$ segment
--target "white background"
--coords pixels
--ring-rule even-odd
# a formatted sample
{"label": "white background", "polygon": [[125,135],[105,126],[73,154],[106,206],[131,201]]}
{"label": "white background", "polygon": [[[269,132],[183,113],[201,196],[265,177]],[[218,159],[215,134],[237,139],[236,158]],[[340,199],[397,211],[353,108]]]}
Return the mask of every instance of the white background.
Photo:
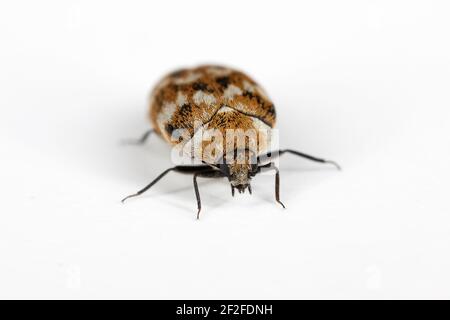
{"label": "white background", "polygon": [[[4,1],[0,6],[0,298],[450,298],[450,209],[449,198],[450,176],[450,85],[449,4],[444,1],[224,1]],[[253,194],[231,196],[226,180],[200,182],[203,205],[201,220],[195,221],[196,205],[191,178],[172,173],[142,197],[122,205],[119,199],[140,189],[170,165],[170,150],[156,135],[143,147],[120,146],[121,139],[138,136],[149,127],[146,102],[149,90],[166,71],[205,62],[219,63],[245,70],[264,86],[276,103],[281,145],[338,161],[344,167],[342,171],[287,155],[281,159],[281,196],[288,209],[284,210],[274,202],[274,176],[258,176],[253,183]]]}

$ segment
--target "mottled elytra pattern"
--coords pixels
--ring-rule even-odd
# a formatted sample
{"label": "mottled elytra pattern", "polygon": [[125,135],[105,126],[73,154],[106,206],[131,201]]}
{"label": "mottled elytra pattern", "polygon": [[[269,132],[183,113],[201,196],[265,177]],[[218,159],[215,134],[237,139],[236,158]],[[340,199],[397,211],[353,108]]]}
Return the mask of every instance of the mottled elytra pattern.
{"label": "mottled elytra pattern", "polygon": [[250,129],[273,128],[276,116],[274,105],[269,99],[263,89],[252,79],[242,72],[221,66],[214,66],[210,65],[195,68],[178,70],[164,77],[156,86],[151,95],[150,102],[150,117],[155,130],[159,134],[168,142],[174,144],[170,138],[173,131],[180,128],[187,129],[192,137],[194,133],[194,126],[196,121],[208,127],[221,130],[239,128],[245,130]]}

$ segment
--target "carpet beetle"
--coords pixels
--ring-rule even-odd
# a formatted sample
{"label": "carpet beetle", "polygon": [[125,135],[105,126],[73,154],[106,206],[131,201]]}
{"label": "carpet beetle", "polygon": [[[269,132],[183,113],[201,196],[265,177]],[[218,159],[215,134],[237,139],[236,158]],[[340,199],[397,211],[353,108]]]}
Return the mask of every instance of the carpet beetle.
{"label": "carpet beetle", "polygon": [[157,84],[150,95],[149,106],[149,117],[153,128],[145,133],[136,143],[143,144],[153,131],[179,151],[191,159],[196,160],[198,164],[177,165],[164,171],[143,189],[123,199],[122,202],[129,198],[137,196],[145,192],[170,171],[192,174],[198,210],[197,219],[201,209],[200,195],[197,182],[197,177],[228,178],[233,197],[236,189],[242,194],[247,188],[251,195],[251,178],[264,170],[275,170],[275,200],[284,207],[279,195],[279,171],[272,160],[282,154],[289,153],[317,162],[334,164],[339,170],[338,164],[332,161],[318,158],[291,149],[275,150],[270,148],[271,131],[276,121],[276,113],[274,105],[263,88],[243,72],[225,67],[213,65],[207,65],[194,68],[178,70],[167,75]]}

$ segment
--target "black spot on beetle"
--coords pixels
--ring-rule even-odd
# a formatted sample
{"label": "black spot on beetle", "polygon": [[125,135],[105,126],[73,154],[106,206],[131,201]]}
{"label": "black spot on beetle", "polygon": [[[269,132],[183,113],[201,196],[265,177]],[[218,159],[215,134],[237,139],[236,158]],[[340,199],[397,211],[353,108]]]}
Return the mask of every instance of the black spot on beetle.
{"label": "black spot on beetle", "polygon": [[174,126],[170,124],[166,124],[165,127],[166,132],[170,135],[172,135],[172,134],[175,129],[175,127]]}
{"label": "black spot on beetle", "polygon": [[262,106],[263,106],[265,102],[258,94],[254,94],[253,92],[248,91],[244,91],[242,95],[250,99],[256,99],[257,103]]}
{"label": "black spot on beetle", "polygon": [[230,83],[230,78],[226,76],[224,77],[220,77],[216,78],[216,82],[222,86],[223,88],[227,88]]}
{"label": "black spot on beetle", "polygon": [[273,104],[272,104],[268,106],[266,113],[266,115],[275,116],[276,114],[275,108]]}
{"label": "black spot on beetle", "polygon": [[251,99],[253,99],[255,96],[252,92],[248,91],[244,91],[242,95],[245,97],[247,97]]}
{"label": "black spot on beetle", "polygon": [[192,109],[191,105],[189,104],[186,104],[182,105],[180,109],[180,113],[183,115],[189,115],[191,113]]}
{"label": "black spot on beetle", "polygon": [[207,84],[206,84],[202,82],[194,82],[192,86],[194,90],[208,91],[208,87]]}
{"label": "black spot on beetle", "polygon": [[264,104],[264,100],[258,95],[256,95],[256,97],[258,104],[263,105]]}

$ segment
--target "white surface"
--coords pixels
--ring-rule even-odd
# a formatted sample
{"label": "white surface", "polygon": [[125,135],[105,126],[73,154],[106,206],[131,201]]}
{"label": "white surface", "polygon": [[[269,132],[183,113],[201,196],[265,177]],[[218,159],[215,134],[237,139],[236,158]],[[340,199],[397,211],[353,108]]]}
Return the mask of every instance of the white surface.
{"label": "white surface", "polygon": [[[254,1],[141,1],[43,1],[9,2],[0,4],[0,143],[2,148],[0,165],[0,298],[450,298],[450,207],[449,203],[450,159],[450,88],[449,2],[425,1]],[[190,177],[171,174],[143,197],[122,205],[119,200],[142,187],[170,164],[170,149],[154,136],[144,148],[119,146],[120,139],[139,136],[149,126],[146,117],[146,97],[151,87],[167,70],[205,62],[216,62],[244,69],[260,82],[276,102],[282,146],[337,160],[344,168],[342,172],[287,155],[281,161],[281,196],[288,209],[282,210],[273,200],[273,176],[257,177],[253,184],[254,195],[231,195],[226,181],[201,181],[200,189],[204,206],[201,221],[195,221],[196,205]]]}

